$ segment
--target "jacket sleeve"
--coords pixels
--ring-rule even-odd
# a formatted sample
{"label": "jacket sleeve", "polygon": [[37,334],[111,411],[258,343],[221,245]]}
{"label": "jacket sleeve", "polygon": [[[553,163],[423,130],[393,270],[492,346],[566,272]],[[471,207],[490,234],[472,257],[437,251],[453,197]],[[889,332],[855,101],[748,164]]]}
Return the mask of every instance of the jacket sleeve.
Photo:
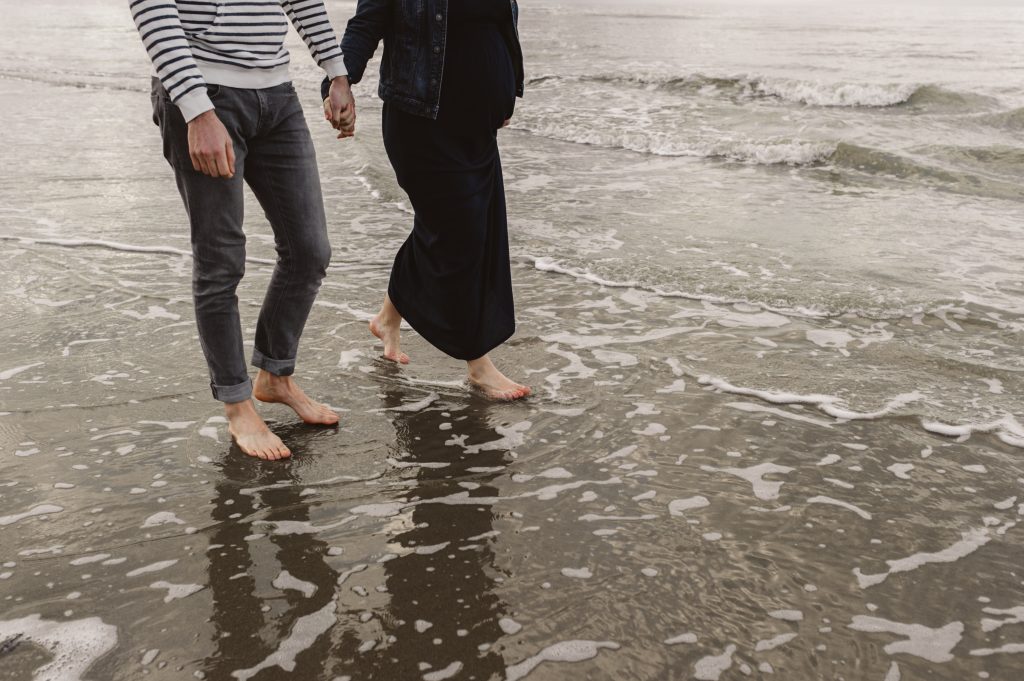
{"label": "jacket sleeve", "polygon": [[354,84],[362,79],[366,66],[383,38],[390,22],[394,0],[359,0],[355,15],[349,20],[341,42],[342,50],[349,73],[350,81]]}
{"label": "jacket sleeve", "polygon": [[[396,0],[358,0],[356,11],[347,24],[341,43],[341,48],[350,84],[357,84],[363,77],[366,67],[384,36],[392,17],[393,5]],[[321,84],[322,98],[326,99],[329,93],[330,82],[327,78]]]}

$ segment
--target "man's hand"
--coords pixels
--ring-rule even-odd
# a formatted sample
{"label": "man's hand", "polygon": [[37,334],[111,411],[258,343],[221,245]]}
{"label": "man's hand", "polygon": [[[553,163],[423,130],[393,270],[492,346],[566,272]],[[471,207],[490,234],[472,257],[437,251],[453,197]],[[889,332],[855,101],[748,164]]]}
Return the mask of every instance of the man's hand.
{"label": "man's hand", "polygon": [[235,158],[232,141],[226,129],[217,116],[214,110],[209,110],[192,119],[188,124],[188,133],[189,153],[195,170],[212,177],[232,178],[235,172]]}
{"label": "man's hand", "polygon": [[504,128],[509,126],[511,122],[511,119],[505,119],[503,122],[501,127]]}
{"label": "man's hand", "polygon": [[324,100],[324,109],[325,117],[339,133],[338,138],[354,137],[356,117],[355,104],[347,76],[340,76],[332,80],[328,98]]}

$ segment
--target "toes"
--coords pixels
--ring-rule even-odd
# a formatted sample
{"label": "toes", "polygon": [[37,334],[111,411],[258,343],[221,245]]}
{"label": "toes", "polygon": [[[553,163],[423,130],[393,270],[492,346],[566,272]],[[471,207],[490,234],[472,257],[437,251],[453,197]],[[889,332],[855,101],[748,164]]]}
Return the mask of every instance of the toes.
{"label": "toes", "polygon": [[410,359],[408,355],[404,353],[400,353],[399,359],[400,363],[404,364],[408,364],[410,361]]}

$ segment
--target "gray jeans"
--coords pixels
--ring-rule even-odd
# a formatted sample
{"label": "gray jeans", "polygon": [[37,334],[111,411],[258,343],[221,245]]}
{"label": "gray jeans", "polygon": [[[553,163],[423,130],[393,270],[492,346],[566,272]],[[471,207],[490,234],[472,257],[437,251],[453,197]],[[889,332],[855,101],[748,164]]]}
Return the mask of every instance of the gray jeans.
{"label": "gray jeans", "polygon": [[243,220],[243,180],[251,188],[272,226],[278,258],[257,323],[252,365],[277,375],[293,374],[299,340],[331,256],[314,146],[297,96],[290,83],[259,90],[210,85],[208,89],[217,114],[233,140],[236,174],[230,179],[208,177],[193,169],[189,154],[186,122],[156,77],[152,87],[154,121],[161,129],[164,155],[172,167],[189,217],[193,255],[193,291],[200,341],[209,369],[213,397],[224,402],[239,402],[250,398],[253,386],[246,367],[236,288],[244,273],[246,259]]}

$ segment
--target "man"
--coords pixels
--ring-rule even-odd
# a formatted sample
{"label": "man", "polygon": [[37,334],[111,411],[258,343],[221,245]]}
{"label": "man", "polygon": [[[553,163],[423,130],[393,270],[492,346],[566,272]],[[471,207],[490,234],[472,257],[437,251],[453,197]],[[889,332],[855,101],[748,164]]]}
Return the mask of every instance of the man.
{"label": "man", "polygon": [[[355,109],[340,49],[322,0],[132,0],[129,7],[156,72],[153,83],[154,120],[161,129],[164,155],[172,167],[189,218],[193,256],[193,291],[200,342],[209,367],[213,397],[225,403],[229,429],[242,452],[268,461],[286,458],[292,453],[257,414],[252,398],[289,405],[307,424],[335,425],[339,418],[330,408],[309,398],[293,381],[298,342],[331,256],[313,143],[288,73],[289,55],[283,44],[288,28],[285,13],[331,81],[332,122],[341,137],[353,136]],[[254,384],[247,373],[236,292],[245,267],[245,236],[243,232],[243,179],[256,195],[274,231],[278,260],[258,319],[252,363],[259,370]]]}

